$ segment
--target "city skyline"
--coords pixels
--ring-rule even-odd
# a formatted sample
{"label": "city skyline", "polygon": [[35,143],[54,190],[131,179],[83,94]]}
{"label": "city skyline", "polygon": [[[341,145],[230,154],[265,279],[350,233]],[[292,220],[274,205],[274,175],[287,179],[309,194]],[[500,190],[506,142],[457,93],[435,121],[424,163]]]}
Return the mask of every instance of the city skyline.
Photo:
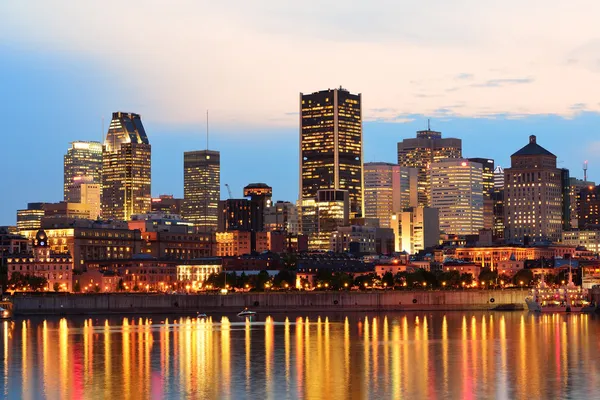
{"label": "city skyline", "polygon": [[[379,7],[352,5],[342,13],[329,5],[318,8],[321,14],[309,17],[308,11],[293,4],[242,6],[231,12],[216,4],[201,6],[189,3],[171,10],[167,21],[159,5],[119,4],[120,16],[113,15],[109,3],[76,5],[55,1],[36,6],[35,14],[24,4],[0,4],[0,48],[4,61],[0,67],[0,81],[7,94],[0,101],[0,116],[4,120],[0,158],[19,169],[19,174],[9,174],[2,183],[11,193],[0,201],[0,225],[15,224],[15,210],[26,208],[27,202],[55,202],[61,199],[62,155],[72,140],[103,141],[112,110],[124,110],[141,114],[153,145],[152,197],[166,192],[183,198],[183,152],[205,148],[205,109],[210,109],[211,147],[222,152],[221,198],[228,196],[224,184],[228,183],[237,198],[249,182],[267,182],[274,188],[274,200],[295,201],[298,197],[297,160],[298,94],[342,85],[354,93],[363,93],[364,162],[395,162],[394,145],[427,127],[426,118],[432,118],[432,129],[463,140],[463,156],[494,158],[496,165],[508,166],[510,156],[531,133],[558,157],[559,166],[571,170],[571,176],[582,177],[581,164],[589,159],[589,180],[598,180],[600,167],[594,159],[599,150],[600,105],[588,88],[600,82],[593,59],[597,45],[593,16],[596,3],[566,13],[554,4],[541,8],[519,4],[519,13],[513,13],[517,3],[507,2],[490,7],[465,0],[456,7],[470,12],[454,13],[445,6],[430,9],[423,5],[381,3]],[[131,34],[128,24],[118,23],[129,10],[138,16],[140,34]],[[324,68],[308,68],[310,62],[332,51]],[[85,26],[77,36],[64,29],[67,21]],[[436,29],[423,30],[418,17],[426,18]],[[557,19],[578,29],[554,29]],[[350,24],[364,18],[377,20],[378,24]],[[202,15],[207,24],[196,24],[193,15]],[[176,29],[166,29],[172,18],[179,21]],[[281,52],[277,58],[268,57],[274,48]],[[538,20],[535,33],[530,29],[532,19]],[[183,50],[195,47],[200,57]],[[344,61],[351,55],[356,61],[347,65]],[[511,33],[503,29],[510,18]],[[103,21],[112,21],[110,33]],[[303,24],[312,21],[310,30]]]}

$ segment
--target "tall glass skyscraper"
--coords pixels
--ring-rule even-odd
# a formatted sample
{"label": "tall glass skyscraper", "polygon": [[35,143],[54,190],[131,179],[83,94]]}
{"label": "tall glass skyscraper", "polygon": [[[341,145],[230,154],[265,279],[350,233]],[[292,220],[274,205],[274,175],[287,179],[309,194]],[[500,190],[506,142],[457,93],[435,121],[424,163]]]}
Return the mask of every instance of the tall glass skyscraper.
{"label": "tall glass skyscraper", "polygon": [[[348,190],[351,215],[363,215],[363,164],[361,95],[352,93],[342,88],[325,90],[309,94],[300,94],[300,181],[299,196],[300,204],[312,203],[316,197],[319,190],[331,189]],[[302,210],[303,231],[308,234],[304,226],[313,225],[304,221],[304,216],[313,213]]]}
{"label": "tall glass skyscraper", "polygon": [[98,185],[101,183],[102,165],[102,143],[93,141],[74,141],[71,145],[64,157],[64,201],[79,203],[81,202],[81,184],[94,184]]}
{"label": "tall glass skyscraper", "polygon": [[103,148],[102,191],[102,218],[121,220],[129,220],[132,214],[137,214],[149,212],[151,208],[151,148],[140,115],[132,113],[114,112],[112,118]]}
{"label": "tall glass skyscraper", "polygon": [[182,213],[184,218],[199,227],[201,231],[209,232],[217,230],[218,222],[218,211],[220,196],[220,152],[211,150],[202,150],[198,151],[184,152],[184,196],[183,209]]}

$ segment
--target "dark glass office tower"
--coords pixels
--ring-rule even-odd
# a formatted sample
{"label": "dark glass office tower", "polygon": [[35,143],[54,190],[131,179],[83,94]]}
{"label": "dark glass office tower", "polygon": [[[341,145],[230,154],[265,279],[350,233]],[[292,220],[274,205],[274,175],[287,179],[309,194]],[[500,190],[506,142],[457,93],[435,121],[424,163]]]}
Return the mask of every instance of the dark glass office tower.
{"label": "dark glass office tower", "polygon": [[108,219],[129,220],[132,214],[147,213],[151,208],[151,148],[140,115],[132,113],[114,112],[112,118],[103,148],[102,189],[102,217]]}
{"label": "dark glass office tower", "polygon": [[332,189],[347,190],[349,194],[351,215],[363,215],[363,178],[361,94],[352,94],[343,88],[324,90],[310,94],[300,94],[300,202],[302,207],[314,201],[319,190]]}
{"label": "dark glass office tower", "polygon": [[182,214],[185,219],[191,221],[204,232],[216,231],[219,217],[220,183],[220,152],[211,150],[202,150],[198,151],[184,152],[184,197]]}

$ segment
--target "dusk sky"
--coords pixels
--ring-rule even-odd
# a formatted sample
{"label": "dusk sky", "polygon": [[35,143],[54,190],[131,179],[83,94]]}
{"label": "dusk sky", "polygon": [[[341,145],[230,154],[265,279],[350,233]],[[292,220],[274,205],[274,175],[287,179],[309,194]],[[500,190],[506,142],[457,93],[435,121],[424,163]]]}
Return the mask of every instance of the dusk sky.
{"label": "dusk sky", "polygon": [[497,165],[508,166],[510,154],[527,144],[530,133],[538,135],[538,143],[558,156],[558,166],[571,169],[571,175],[582,178],[582,163],[589,159],[589,179],[600,180],[600,97],[600,29],[597,22],[600,2],[544,0],[489,2],[463,0],[443,1],[368,1],[361,5],[330,1],[277,2],[127,1],[106,0],[99,2],[47,1],[5,1],[0,4],[0,157],[3,161],[0,203],[0,225],[16,224],[16,209],[26,208],[27,202],[63,200],[63,155],[72,140],[101,140],[113,111],[140,113],[152,147],[152,194],[183,195],[183,151],[205,148],[206,109],[210,110],[210,148],[221,151],[222,198],[226,198],[225,182],[239,198],[246,183],[263,182],[273,186],[274,200],[296,201],[298,190],[298,94],[341,86],[363,96],[365,161],[396,161],[396,143],[426,127],[428,117],[443,136],[463,138],[463,156],[494,158]]}

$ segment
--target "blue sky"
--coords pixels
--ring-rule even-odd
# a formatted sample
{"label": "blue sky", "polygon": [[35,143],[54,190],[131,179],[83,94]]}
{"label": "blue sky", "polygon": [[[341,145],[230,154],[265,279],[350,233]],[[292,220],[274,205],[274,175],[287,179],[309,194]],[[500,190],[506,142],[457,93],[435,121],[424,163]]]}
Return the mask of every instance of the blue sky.
{"label": "blue sky", "polygon": [[[204,148],[205,110],[211,109],[211,148],[222,151],[222,196],[226,197],[225,182],[238,197],[246,183],[261,181],[273,186],[275,199],[296,200],[298,184],[298,94],[338,86],[363,94],[365,161],[396,161],[396,143],[426,126],[427,117],[444,136],[462,138],[464,156],[494,158],[497,164],[508,166],[510,154],[526,144],[530,134],[537,134],[539,143],[558,156],[559,166],[571,169],[571,175],[581,177],[583,160],[589,160],[589,178],[600,180],[600,134],[600,106],[596,94],[600,85],[600,29],[590,19],[600,7],[591,1],[578,12],[557,1],[541,2],[545,7],[536,9],[537,0],[514,12],[519,3],[511,1],[484,7],[478,2],[458,0],[451,9],[437,2],[377,2],[340,9],[331,1],[320,2],[319,14],[278,2],[258,1],[252,7],[242,3],[234,10],[217,4],[182,1],[179,7],[163,8],[160,2],[130,2],[126,5],[111,1],[74,6],[68,1],[1,3],[0,8],[0,157],[4,165],[0,201],[0,225],[14,224],[16,210],[36,201],[60,201],[62,197],[62,158],[71,140],[101,140],[103,115],[107,125],[113,110],[140,112],[153,148],[152,195],[167,193],[182,196],[182,152]],[[123,24],[130,12],[137,15],[135,24]],[[428,17],[428,28],[414,21]],[[540,22],[533,31],[530,22],[533,17]],[[111,12],[120,4],[121,13]]]}

